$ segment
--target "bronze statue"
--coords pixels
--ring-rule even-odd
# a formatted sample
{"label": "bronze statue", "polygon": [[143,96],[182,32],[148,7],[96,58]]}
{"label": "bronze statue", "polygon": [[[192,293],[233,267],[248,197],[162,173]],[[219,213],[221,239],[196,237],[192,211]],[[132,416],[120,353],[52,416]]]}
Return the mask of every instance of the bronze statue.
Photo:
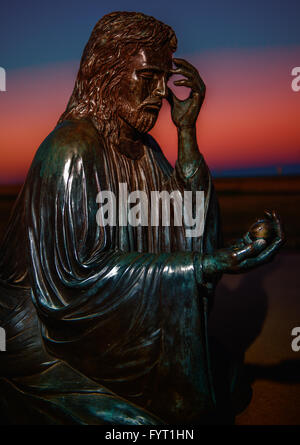
{"label": "bronze statue", "polygon": [[[0,325],[7,333],[7,352],[0,352],[0,410],[8,423],[153,425],[181,423],[218,423],[225,415],[226,408],[235,415],[231,404],[230,377],[224,379],[223,391],[219,394],[212,369],[207,331],[207,317],[212,304],[215,286],[223,273],[239,273],[269,261],[283,242],[281,226],[275,213],[268,213],[260,223],[265,229],[256,227],[227,249],[222,244],[218,205],[209,170],[197,145],[195,125],[205,94],[205,86],[196,69],[185,60],[172,58],[177,45],[175,33],[169,26],[141,13],[115,12],[105,16],[97,23],[85,48],[73,93],[56,127],[39,147],[14,208],[1,248],[0,275]],[[119,184],[126,184],[129,192],[139,190],[149,197],[152,191],[204,191],[204,231],[201,236],[187,237],[185,225],[175,225],[173,216],[169,225],[122,225],[119,220],[125,215],[116,214],[116,225],[100,225],[97,221],[99,191],[112,191],[119,202]],[[148,133],[155,124],[163,98],[170,102],[173,122],[178,131],[178,159],[173,170],[157,143]],[[181,74],[184,78],[173,83],[191,88],[191,95],[184,101],[179,100],[166,85],[172,74]],[[193,202],[194,214],[198,210]]]}

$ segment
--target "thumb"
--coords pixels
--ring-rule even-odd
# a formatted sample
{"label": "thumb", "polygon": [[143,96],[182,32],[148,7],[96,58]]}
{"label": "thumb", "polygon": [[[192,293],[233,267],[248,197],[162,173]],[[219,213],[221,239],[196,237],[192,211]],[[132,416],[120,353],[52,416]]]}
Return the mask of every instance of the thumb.
{"label": "thumb", "polygon": [[169,103],[172,109],[174,105],[175,104],[179,102],[179,100],[175,95],[172,90],[168,87],[167,88],[167,94],[166,98]]}

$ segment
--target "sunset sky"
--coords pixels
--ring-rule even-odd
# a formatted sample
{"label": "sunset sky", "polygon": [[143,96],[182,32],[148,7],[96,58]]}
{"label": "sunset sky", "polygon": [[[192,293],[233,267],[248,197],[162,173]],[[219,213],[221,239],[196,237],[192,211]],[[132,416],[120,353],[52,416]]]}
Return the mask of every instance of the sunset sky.
{"label": "sunset sky", "polygon": [[[178,36],[178,50],[175,56],[186,58],[197,67],[207,86],[207,95],[197,123],[198,144],[215,176],[217,175],[275,174],[280,167],[283,173],[300,173],[300,92],[294,92],[291,87],[293,67],[300,66],[300,1],[283,1],[176,1],[170,2],[153,0],[149,2],[127,1],[54,1],[49,2],[27,1],[12,1],[2,5],[0,15],[0,66],[6,69],[7,77],[6,92],[0,92],[0,184],[23,182],[35,152],[41,142],[54,127],[71,94],[82,51],[97,20],[106,13],[115,10],[135,10],[150,14],[172,26]],[[157,124],[152,132],[170,161],[174,163],[177,153],[176,131],[171,121],[169,106],[164,105]]]}

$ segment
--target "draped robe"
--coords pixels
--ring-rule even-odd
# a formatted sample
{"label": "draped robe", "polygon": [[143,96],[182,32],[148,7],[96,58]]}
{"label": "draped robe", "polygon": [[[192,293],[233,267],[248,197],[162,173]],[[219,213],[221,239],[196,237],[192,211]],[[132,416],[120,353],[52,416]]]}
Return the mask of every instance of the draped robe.
{"label": "draped robe", "polygon": [[[207,317],[217,279],[208,282],[202,272],[202,257],[220,246],[218,206],[209,171],[203,158],[191,178],[185,178],[177,162],[173,170],[155,140],[147,134],[144,139],[144,153],[139,159],[132,159],[106,143],[89,120],[63,121],[39,147],[15,206],[1,248],[0,275],[0,325],[7,330],[7,352],[0,355],[0,370],[4,394],[21,392],[24,406],[34,406],[44,422],[149,424],[172,423],[203,423],[217,410],[207,339]],[[100,191],[107,190],[114,192],[119,202],[118,183],[127,183],[128,193],[135,190],[145,191],[150,200],[150,191],[203,190],[205,198],[205,221],[203,237],[186,237],[184,226],[124,226],[119,225],[118,213],[116,226],[98,226],[96,217],[99,206],[95,199]]]}

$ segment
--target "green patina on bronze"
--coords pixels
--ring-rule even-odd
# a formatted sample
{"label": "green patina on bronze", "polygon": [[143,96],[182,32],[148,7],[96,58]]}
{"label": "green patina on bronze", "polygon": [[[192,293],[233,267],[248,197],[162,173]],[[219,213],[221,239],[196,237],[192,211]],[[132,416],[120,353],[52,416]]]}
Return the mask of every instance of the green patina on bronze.
{"label": "green patina on bronze", "polygon": [[[239,273],[269,261],[284,241],[279,220],[275,212],[267,213],[260,223],[271,228],[267,237],[255,237],[256,226],[227,249],[222,244],[218,205],[209,170],[198,148],[195,125],[205,94],[205,86],[196,69],[185,60],[172,58],[177,42],[173,29],[144,14],[116,12],[103,17],[96,25],[84,51],[74,90],[67,107],[56,127],[39,147],[13,211],[1,248],[0,273],[0,324],[7,332],[7,352],[0,354],[0,411],[8,423],[40,424],[100,424],[151,425],[185,423],[203,424],[233,421],[235,409],[232,402],[237,380],[226,357],[220,358],[208,340],[207,323],[216,284],[223,273]],[[98,206],[96,198],[100,191],[111,190],[118,196],[119,183],[127,183],[128,191],[143,190],[149,198],[151,191],[205,191],[205,225],[203,236],[188,238],[183,227],[176,226],[172,220],[169,227],[120,226],[118,217],[116,227],[99,227],[96,221]],[[174,168],[169,164],[157,143],[148,133],[155,124],[163,98],[170,102],[172,119],[178,131],[178,158]],[[173,83],[191,88],[191,95],[184,101],[179,100],[166,85],[172,74],[181,74],[184,78]]]}

